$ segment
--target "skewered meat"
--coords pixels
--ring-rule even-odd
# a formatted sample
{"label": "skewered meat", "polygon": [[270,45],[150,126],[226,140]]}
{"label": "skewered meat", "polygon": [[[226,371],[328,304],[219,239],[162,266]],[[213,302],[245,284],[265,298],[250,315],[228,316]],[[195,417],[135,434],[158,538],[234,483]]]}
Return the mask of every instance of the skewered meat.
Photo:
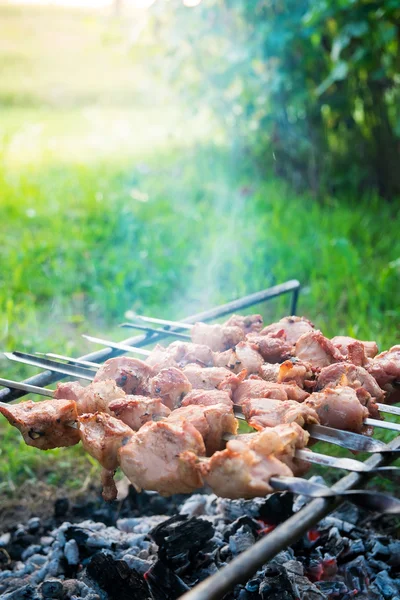
{"label": "skewered meat", "polygon": [[58,399],[62,399],[73,400],[77,402],[85,389],[82,385],[75,381],[70,382],[64,382],[57,383],[57,386],[54,392],[54,398]]}
{"label": "skewered meat", "polygon": [[249,333],[261,331],[263,325],[263,321],[262,316],[258,314],[254,314],[245,316],[234,314],[223,324],[226,326],[235,326],[240,327],[244,332],[246,336]]}
{"label": "skewered meat", "polygon": [[248,445],[250,449],[263,455],[267,456],[272,454],[287,465],[295,475],[302,475],[310,468],[310,464],[296,458],[295,453],[296,449],[302,449],[306,447],[309,440],[309,433],[293,421],[291,424],[284,424],[266,428],[256,433],[246,434],[242,434],[239,439]]}
{"label": "skewered meat", "polygon": [[79,417],[79,433],[84,449],[94,458],[107,470],[114,471],[118,466],[118,449],[134,435],[134,431],[120,420],[105,413],[98,412],[93,414],[84,414]]}
{"label": "skewered meat", "polygon": [[204,456],[205,448],[201,433],[192,425],[184,421],[177,423],[171,423],[167,421],[146,423],[119,452],[120,467],[138,492],[143,489],[156,491],[165,496],[177,493],[190,493],[203,485],[202,479],[196,466],[182,459],[180,455],[186,451],[191,451],[198,456]]}
{"label": "skewered meat", "polygon": [[187,393],[191,391],[192,386],[189,380],[182,371],[174,367],[170,367],[161,370],[158,374],[151,379],[149,385],[149,393],[154,397],[160,397],[163,403],[172,410],[180,405],[181,401]]}
{"label": "skewered meat", "polygon": [[319,330],[313,330],[301,336],[296,343],[295,348],[295,354],[299,359],[311,363],[312,367],[317,367],[322,368],[336,362],[343,361],[343,357],[339,350],[333,346],[332,342],[323,336]]}
{"label": "skewered meat", "polygon": [[111,401],[108,407],[112,414],[114,415],[133,430],[138,430],[146,422],[168,417],[171,412],[169,408],[163,404],[160,398],[152,398],[141,396],[128,395],[123,398]]}
{"label": "skewered meat", "polygon": [[282,329],[275,333],[271,333],[267,335],[257,334],[250,334],[247,339],[254,344],[264,360],[269,363],[279,363],[288,359],[292,354],[293,344],[287,341],[284,330]]}
{"label": "skewered meat", "polygon": [[168,418],[168,422],[178,423],[184,420],[192,424],[199,431],[203,438],[207,455],[211,456],[215,451],[220,450],[224,447],[225,443],[223,439],[223,434],[226,433],[236,434],[238,426],[237,421],[233,413],[233,407],[223,403],[205,406],[194,404],[179,408],[173,411]]}
{"label": "skewered meat", "polygon": [[225,391],[219,390],[193,390],[188,394],[187,394],[182,402],[181,406],[183,407],[193,405],[209,406],[217,404],[224,404],[229,407],[232,407],[233,404],[229,393]]}
{"label": "skewered meat", "polygon": [[155,374],[153,369],[147,364],[139,359],[127,357],[126,356],[109,359],[103,364],[97,372],[93,382],[105,380],[113,379],[119,387],[123,389],[126,394],[141,394],[147,390],[148,382],[151,377]]}
{"label": "skewered meat", "polygon": [[362,432],[364,429],[364,419],[368,417],[368,410],[360,402],[355,391],[349,387],[342,387],[338,386],[334,388],[325,388],[324,391],[314,393],[303,403],[314,409],[317,413],[321,424],[331,427],[357,432]]}
{"label": "skewered meat", "polygon": [[349,336],[334,336],[331,340],[334,346],[339,349],[339,350],[344,357],[347,357],[348,353],[348,348],[354,344],[355,342],[359,342],[364,348],[367,358],[374,358],[378,352],[378,347],[375,341],[360,341],[353,338]]}
{"label": "skewered meat", "polygon": [[78,415],[77,415],[76,404],[73,400],[52,399],[36,403],[32,401],[28,401],[12,405],[6,405],[0,404],[0,413],[14,426],[20,431],[26,444],[43,450],[47,450],[59,447],[65,447],[74,445],[79,442],[79,434],[77,428],[74,428]]}
{"label": "skewered meat", "polygon": [[313,323],[304,317],[291,316],[282,318],[279,322],[267,326],[261,331],[261,335],[267,335],[276,334],[282,330],[284,331],[286,341],[292,346],[297,342],[300,337],[306,333],[313,331],[314,327]]}
{"label": "skewered meat", "polygon": [[[270,478],[274,476],[293,476],[292,472],[289,467],[272,455],[265,456],[249,448],[247,444],[237,440],[232,440],[227,443],[226,449],[216,453],[206,462],[200,462],[198,467],[205,481],[216,495],[233,499],[243,498],[247,499],[268,494],[274,491],[269,484]],[[185,458],[187,462],[196,460],[192,453],[187,453],[181,458]]]}
{"label": "skewered meat", "polygon": [[78,414],[101,412],[109,412],[108,405],[112,400],[119,399],[125,396],[125,392],[121,389],[113,379],[104,379],[90,384],[82,389],[82,392],[80,396],[77,400],[77,408]]}
{"label": "skewered meat", "polygon": [[383,402],[385,394],[376,381],[368,371],[362,367],[356,366],[346,361],[341,363],[336,363],[322,369],[317,378],[316,391],[320,391],[328,387],[332,388],[338,385],[343,385],[351,387],[355,389],[362,387],[378,402]]}
{"label": "skewered meat", "polygon": [[177,341],[172,343],[166,348],[160,345],[156,345],[151,355],[146,359],[146,363],[158,370],[171,366],[175,366],[184,367],[185,365],[194,363],[206,367],[214,366],[214,359],[212,350],[206,345]]}
{"label": "skewered meat", "polygon": [[381,353],[374,358],[370,360],[366,368],[366,369],[376,380],[379,386],[384,387],[394,381],[400,381],[400,345],[396,345],[389,350]]}
{"label": "skewered meat", "polygon": [[281,424],[296,422],[302,427],[306,424],[312,424],[319,423],[319,418],[317,413],[311,406],[307,405],[307,401],[300,403],[293,401],[283,401],[266,398],[252,398],[244,401],[241,406],[244,414],[249,425],[258,430],[262,430],[266,427],[274,427]]}
{"label": "skewered meat", "polygon": [[245,338],[245,334],[242,328],[237,326],[229,326],[218,324],[211,325],[199,322],[195,324],[191,329],[191,336],[193,343],[206,345],[214,351],[221,352],[233,347]]}
{"label": "skewered meat", "polygon": [[299,387],[303,388],[306,381],[308,384],[313,375],[310,363],[305,363],[299,360],[292,359],[294,360],[288,360],[283,363],[279,365],[279,369],[277,377],[277,383],[296,383]]}
{"label": "skewered meat", "polygon": [[224,381],[228,379],[230,385],[234,385],[235,380],[239,385],[240,381],[236,376],[232,374],[230,370],[224,367],[211,367],[203,368],[198,365],[190,364],[184,367],[183,372],[191,383],[193,389],[199,389],[210,390],[218,388]]}
{"label": "skewered meat", "polygon": [[279,400],[294,400],[298,402],[302,402],[310,395],[294,383],[287,383],[283,384],[266,381],[260,378],[253,377],[255,378],[250,378],[242,383],[233,394],[233,400],[235,404],[242,404],[246,398],[273,398]]}
{"label": "skewered meat", "polygon": [[227,364],[228,368],[237,373],[245,369],[248,374],[259,373],[264,362],[263,358],[259,352],[257,345],[251,342],[240,342],[231,353],[229,360]]}

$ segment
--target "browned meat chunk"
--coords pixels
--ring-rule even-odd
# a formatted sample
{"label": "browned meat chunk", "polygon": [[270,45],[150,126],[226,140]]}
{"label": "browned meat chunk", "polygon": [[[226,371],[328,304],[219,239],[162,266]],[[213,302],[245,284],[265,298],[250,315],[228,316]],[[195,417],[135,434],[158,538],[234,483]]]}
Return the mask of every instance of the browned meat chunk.
{"label": "browned meat chunk", "polygon": [[299,387],[303,388],[305,383],[313,377],[313,373],[310,364],[302,362],[303,361],[292,359],[294,360],[288,360],[279,365],[279,369],[277,377],[277,381],[280,383],[296,383]]}
{"label": "browned meat chunk", "polygon": [[306,400],[302,406],[306,405],[314,409],[317,413],[321,424],[331,427],[341,429],[357,432],[362,432],[364,428],[364,420],[368,415],[368,411],[360,402],[355,391],[349,387],[338,387],[332,389],[328,388],[321,392],[314,393]]}
{"label": "browned meat chunk", "polygon": [[370,360],[366,368],[366,369],[376,380],[380,387],[384,387],[388,384],[390,384],[395,381],[400,381],[400,345],[395,345],[390,350],[381,353],[374,358]]}
{"label": "browned meat chunk", "polygon": [[247,339],[254,344],[264,360],[269,363],[279,363],[288,359],[292,355],[293,345],[286,340],[284,331],[282,330],[276,333],[272,333],[268,335],[254,334],[250,334]]}
{"label": "browned meat chunk", "polygon": [[314,329],[314,325],[307,319],[303,317],[290,316],[282,318],[279,322],[266,326],[261,332],[262,335],[267,335],[276,334],[282,330],[284,331],[287,343],[293,346],[303,334],[310,332]]}
{"label": "browned meat chunk", "polygon": [[90,384],[84,388],[82,388],[82,392],[77,401],[77,406],[78,414],[101,412],[109,412],[108,405],[113,400],[122,398],[125,396],[125,392],[119,387],[113,379],[105,379]]}
{"label": "browned meat chunk", "polygon": [[242,409],[248,423],[257,430],[261,430],[267,427],[274,427],[277,425],[296,422],[302,427],[307,424],[319,423],[319,419],[315,410],[306,404],[307,400],[303,403],[298,403],[294,401],[283,401],[266,398],[255,398],[245,400],[242,405]]}
{"label": "browned meat chunk", "polygon": [[229,393],[225,391],[219,390],[193,390],[186,396],[182,402],[182,407],[192,405],[196,405],[209,406],[217,404],[224,404],[229,407],[232,407],[233,404]]}
{"label": "browned meat chunk", "polygon": [[193,342],[197,344],[204,344],[216,352],[221,352],[233,347],[246,337],[242,328],[237,326],[229,326],[218,324],[211,325],[204,323],[196,323],[191,330],[191,337]]}
{"label": "browned meat chunk", "polygon": [[221,383],[228,378],[232,378],[232,374],[230,370],[224,367],[213,367],[203,368],[198,365],[191,364],[184,367],[183,372],[191,383],[193,389],[202,389],[209,390],[218,388]]}
{"label": "browned meat chunk", "polygon": [[339,349],[339,350],[344,357],[347,357],[349,347],[353,345],[356,342],[360,343],[363,347],[368,358],[374,358],[378,352],[378,347],[375,341],[360,341],[348,336],[334,336],[331,340],[334,346]]}
{"label": "browned meat chunk", "polygon": [[73,381],[72,382],[58,383],[56,388],[54,392],[54,399],[62,399],[78,401],[83,392],[85,388],[77,382]]}
{"label": "browned meat chunk", "polygon": [[297,476],[303,475],[310,467],[310,463],[305,463],[295,457],[296,450],[305,448],[309,440],[309,433],[293,421],[292,423],[284,424],[266,428],[259,432],[254,434],[244,434],[239,437],[240,440],[248,445],[250,449],[264,456],[268,456],[272,454],[287,465],[293,472]]}
{"label": "browned meat chunk", "polygon": [[166,348],[158,343],[153,349],[151,355],[147,358],[145,362],[153,368],[155,373],[164,368],[173,367],[177,367],[179,366],[177,362],[174,357],[174,352],[169,352],[167,348]]}
{"label": "browned meat chunk", "polygon": [[84,449],[103,466],[105,470],[114,471],[118,466],[118,449],[134,435],[134,431],[120,420],[105,413],[98,412],[93,414],[84,414],[79,417],[79,433]]}
{"label": "browned meat chunk", "polygon": [[226,445],[222,437],[224,433],[236,434],[238,425],[233,413],[233,407],[226,404],[205,405],[192,405],[180,408],[173,411],[168,418],[168,422],[179,422],[185,420],[193,425],[199,431],[203,438],[207,455],[211,456],[215,451],[220,450]]}
{"label": "browned meat chunk", "polygon": [[168,367],[170,368],[163,369],[154,377],[150,380],[149,391],[151,396],[161,398],[162,402],[172,410],[178,407],[186,394],[191,391],[192,386],[189,380],[182,371],[174,367]]}
{"label": "browned meat chunk", "polygon": [[52,399],[39,402],[28,401],[17,404],[0,404],[0,413],[14,426],[20,431],[26,444],[44,450],[75,445],[79,442],[79,435],[76,424],[77,416],[76,404],[74,400]]}
{"label": "browned meat chunk", "polygon": [[114,479],[114,475],[115,471],[113,470],[108,470],[103,468],[101,471],[102,495],[103,499],[107,502],[111,502],[117,498],[118,492]]}
{"label": "browned meat chunk", "polygon": [[356,366],[346,361],[341,363],[336,363],[322,369],[318,376],[317,380],[316,391],[320,391],[328,387],[333,388],[339,385],[351,387],[355,389],[362,387],[378,402],[384,402],[385,392],[380,388],[375,379],[369,374],[367,370],[362,367]]}
{"label": "browned meat chunk", "polygon": [[317,330],[306,333],[299,338],[295,346],[295,354],[299,359],[311,363],[312,367],[317,367],[322,368],[336,362],[343,361],[343,357],[337,348],[334,347],[330,340],[324,337],[321,332]]}
{"label": "browned meat chunk", "polygon": [[160,398],[151,398],[140,396],[127,395],[123,398],[110,402],[108,408],[114,415],[133,430],[137,430],[148,421],[158,420],[162,418],[166,418],[171,412],[169,408],[163,404]]}
{"label": "browned meat chunk", "polygon": [[247,379],[236,390],[233,395],[233,402],[237,405],[241,405],[247,398],[272,398],[283,401],[288,399],[287,393],[281,384],[270,382],[260,379]]}
{"label": "browned meat chunk", "polygon": [[181,368],[188,364],[195,363],[205,367],[209,367],[214,365],[213,351],[208,346],[200,344],[190,343],[177,341],[170,344],[167,351],[171,353],[174,359]]}
{"label": "browned meat chunk", "polygon": [[138,492],[143,489],[156,491],[165,496],[177,493],[190,493],[203,485],[202,479],[196,466],[182,459],[180,455],[186,451],[190,451],[199,456],[205,456],[205,447],[201,434],[194,426],[185,421],[178,423],[171,423],[167,421],[147,423],[131,438],[129,443],[122,447],[119,452],[120,467]]}
{"label": "browned meat chunk", "polygon": [[244,368],[248,374],[255,374],[259,373],[264,362],[263,358],[259,352],[256,344],[248,342],[240,342],[231,353],[227,366],[231,370],[236,373],[240,373]]}
{"label": "browned meat chunk", "polygon": [[240,327],[244,332],[246,336],[249,333],[256,332],[260,332],[262,328],[263,324],[263,320],[261,315],[257,314],[249,315],[245,316],[233,314],[224,324],[226,326],[233,326]]}
{"label": "browned meat chunk", "polygon": [[206,462],[200,462],[198,467],[206,482],[215,494],[224,497],[234,499],[243,498],[247,499],[259,496],[263,496],[274,491],[269,484],[271,477],[276,476],[292,476],[293,474],[289,467],[272,455],[265,456],[249,448],[247,444],[237,440],[232,440],[227,443],[226,449],[216,453]]}
{"label": "browned meat chunk", "polygon": [[147,364],[139,359],[127,357],[124,356],[110,359],[105,362],[97,372],[93,381],[96,382],[107,379],[113,379],[119,387],[123,389],[126,394],[138,394],[145,393],[147,389],[149,379],[154,375],[154,370]]}

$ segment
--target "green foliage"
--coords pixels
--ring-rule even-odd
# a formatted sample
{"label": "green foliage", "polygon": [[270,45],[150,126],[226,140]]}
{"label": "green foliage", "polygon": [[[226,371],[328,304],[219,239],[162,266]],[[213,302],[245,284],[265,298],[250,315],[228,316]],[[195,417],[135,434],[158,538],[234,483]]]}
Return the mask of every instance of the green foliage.
{"label": "green foliage", "polygon": [[[374,188],[384,197],[391,198],[400,194],[400,114],[399,110],[400,26],[400,5],[394,0],[375,2],[368,0],[341,0],[312,2],[308,0],[239,0],[203,2],[201,9],[188,14],[175,0],[173,20],[176,24],[174,35],[169,37],[171,49],[171,72],[183,93],[192,91],[195,98],[202,91],[204,101],[212,104],[235,139],[250,147],[257,157],[264,173],[273,170],[299,188],[311,190],[315,194],[353,189],[362,190]],[[167,30],[159,25],[156,30],[162,33]]]}

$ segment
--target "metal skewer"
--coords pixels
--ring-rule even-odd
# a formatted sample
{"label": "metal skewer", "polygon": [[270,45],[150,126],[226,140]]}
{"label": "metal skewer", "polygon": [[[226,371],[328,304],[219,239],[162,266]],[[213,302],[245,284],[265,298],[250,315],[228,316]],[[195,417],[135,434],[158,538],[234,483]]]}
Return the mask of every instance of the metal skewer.
{"label": "metal skewer", "polygon": [[191,336],[186,334],[181,333],[176,331],[159,328],[154,328],[140,325],[128,322],[124,322],[119,326],[125,328],[131,328],[149,332],[150,333],[161,333],[182,339],[187,340],[191,340]]}
{"label": "metal skewer", "polygon": [[125,313],[125,317],[131,320],[134,320],[138,319],[145,322],[174,327],[181,329],[191,329],[194,325],[188,323],[157,318],[144,316],[142,315],[138,315],[132,311],[128,311]]}
{"label": "metal skewer", "polygon": [[153,353],[151,351],[136,347],[126,345],[122,343],[117,343],[113,342],[103,339],[83,334],[82,337],[94,343],[108,347],[120,350],[127,352],[139,353],[145,356],[149,356]]}
{"label": "metal skewer", "polygon": [[91,367],[97,369],[100,367],[100,363],[97,363],[89,361],[74,358],[58,354],[53,353],[49,353],[35,352],[35,355],[40,356],[58,359],[90,368]]}
{"label": "metal skewer", "polygon": [[37,356],[15,351],[11,353],[5,352],[4,354],[9,360],[37,367],[78,378],[80,379],[93,380],[95,373],[91,370],[85,367],[63,364],[49,359],[39,358]]}
{"label": "metal skewer", "polygon": [[0,385],[7,387],[10,389],[16,389],[44,396],[53,397],[54,395],[54,391],[44,388],[11,380],[0,378]]}

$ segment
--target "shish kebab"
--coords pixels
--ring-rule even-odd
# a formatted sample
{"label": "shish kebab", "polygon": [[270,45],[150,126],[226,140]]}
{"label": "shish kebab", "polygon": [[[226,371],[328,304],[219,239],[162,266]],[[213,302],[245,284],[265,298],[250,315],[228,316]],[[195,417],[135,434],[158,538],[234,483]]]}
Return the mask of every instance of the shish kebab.
{"label": "shish kebab", "polygon": [[[118,359],[111,359],[115,361],[116,360],[118,360]],[[297,404],[294,402],[290,403],[293,404]],[[353,392],[354,396],[355,396],[354,390]],[[129,359],[132,360],[136,360],[134,359]],[[180,410],[176,411],[176,412],[180,412],[178,411]],[[350,388],[349,388],[350,390],[352,389]],[[284,406],[280,407],[283,408],[283,407]],[[121,360],[120,358],[119,361],[120,360]],[[108,362],[110,362],[109,360]],[[66,385],[68,385],[67,383]],[[282,401],[282,398],[281,399]]]}

